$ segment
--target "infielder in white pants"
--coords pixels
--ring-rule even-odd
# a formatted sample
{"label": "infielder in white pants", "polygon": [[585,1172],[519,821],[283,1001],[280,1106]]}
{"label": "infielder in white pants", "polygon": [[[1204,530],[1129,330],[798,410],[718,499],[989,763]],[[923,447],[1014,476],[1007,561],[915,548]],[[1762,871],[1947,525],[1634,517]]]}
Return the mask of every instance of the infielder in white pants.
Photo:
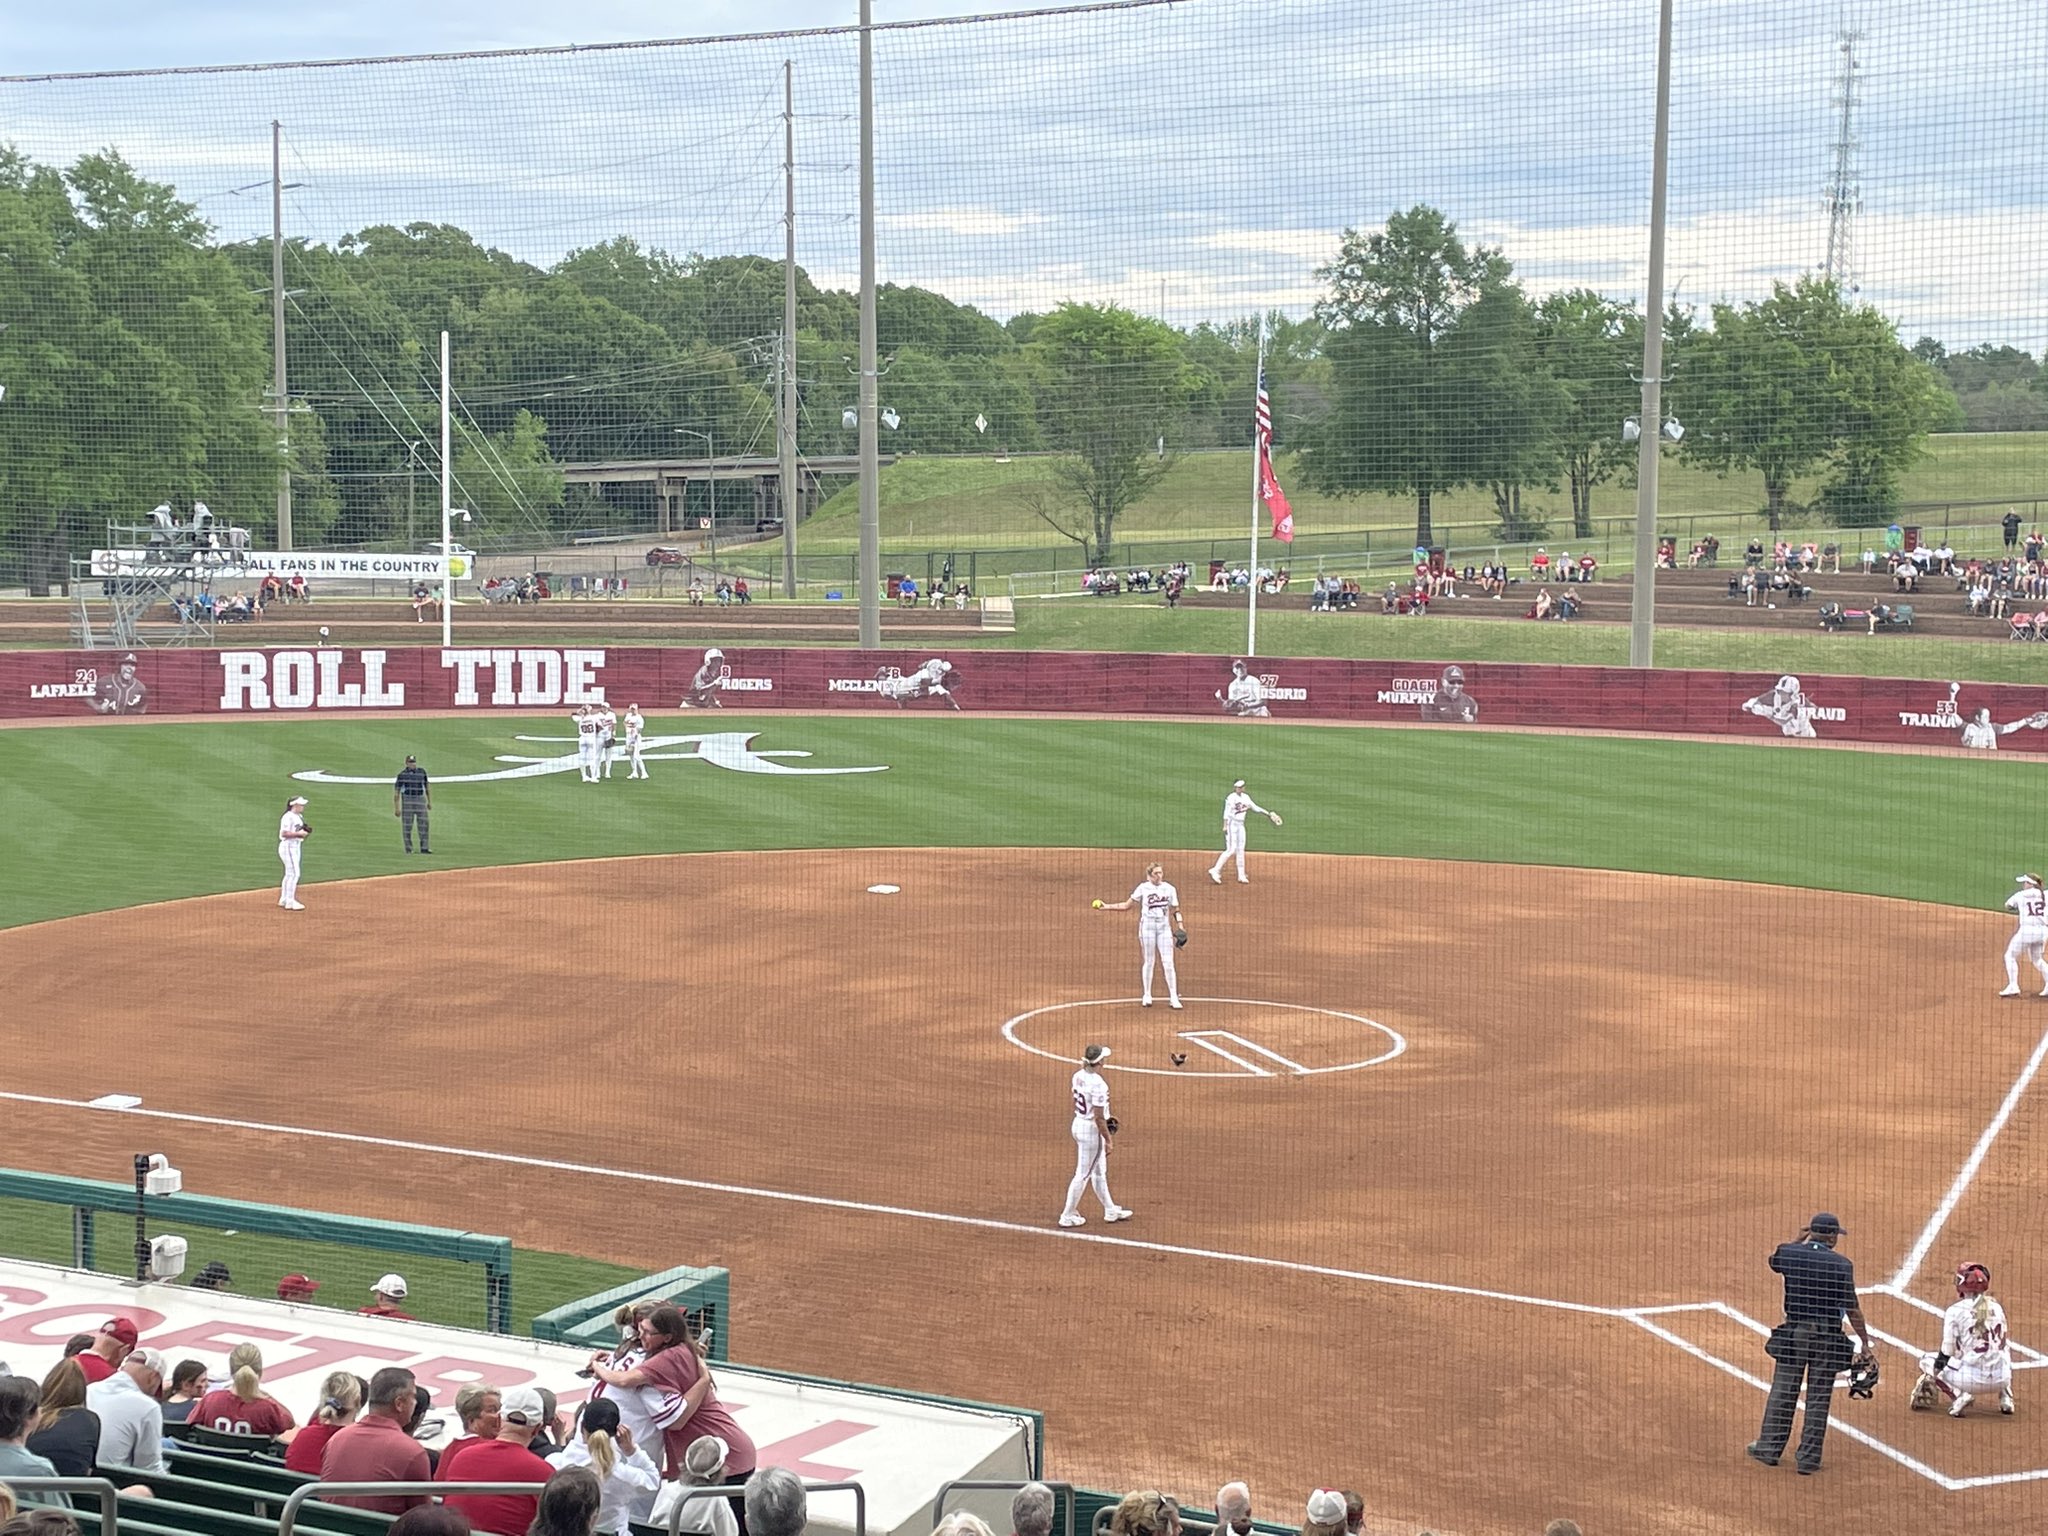
{"label": "infielder in white pants", "polygon": [[1223,805],[1224,851],[1208,873],[1212,882],[1221,884],[1223,867],[1235,857],[1238,883],[1249,883],[1245,866],[1245,819],[1248,811],[1255,811],[1268,817],[1276,827],[1283,824],[1280,815],[1257,804],[1246,791],[1245,780],[1236,780]]}
{"label": "infielder in white pants", "polygon": [[1115,1123],[1108,1113],[1108,1086],[1098,1068],[1111,1054],[1109,1047],[1092,1044],[1084,1049],[1083,1064],[1072,1076],[1072,1101],[1074,1112],[1071,1128],[1077,1151],[1077,1164],[1058,1223],[1063,1227],[1078,1227],[1086,1224],[1078,1206],[1084,1190],[1091,1186],[1103,1209],[1105,1222],[1128,1220],[1133,1212],[1114,1203],[1107,1182],[1107,1160]]}
{"label": "infielder in white pants", "polygon": [[1163,866],[1155,862],[1147,866],[1144,879],[1126,900],[1109,904],[1097,898],[1091,904],[1095,910],[1126,911],[1136,907],[1140,914],[1139,935],[1142,963],[1142,1006],[1149,1007],[1153,1005],[1152,986],[1155,962],[1163,969],[1169,993],[1169,1006],[1178,1011],[1183,1006],[1178,994],[1174,955],[1175,939],[1183,927],[1176,888],[1163,880]]}
{"label": "infielder in white pants", "polygon": [[2004,954],[2007,983],[2000,996],[2020,996],[2018,962],[2023,955],[2033,964],[2043,979],[2042,996],[2048,997],[2048,957],[2044,957],[2044,949],[2048,949],[2048,898],[2039,875],[2028,873],[2017,877],[2020,888],[2004,904],[2018,916],[2018,926]]}
{"label": "infielder in white pants", "polygon": [[300,812],[308,801],[302,796],[291,797],[280,821],[278,851],[283,870],[279,904],[281,908],[295,911],[305,909],[295,898],[300,878],[302,844],[310,830]]}
{"label": "infielder in white pants", "polygon": [[645,779],[649,777],[642,758],[644,719],[636,703],[629,705],[624,721],[629,762],[629,779]]}

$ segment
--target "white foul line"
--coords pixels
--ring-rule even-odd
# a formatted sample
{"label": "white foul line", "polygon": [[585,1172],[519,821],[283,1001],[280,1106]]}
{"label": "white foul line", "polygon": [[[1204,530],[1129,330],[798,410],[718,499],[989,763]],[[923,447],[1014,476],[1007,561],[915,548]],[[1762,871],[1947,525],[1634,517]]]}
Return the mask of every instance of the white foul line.
{"label": "white foul line", "polygon": [[[328,1141],[781,1202],[823,1209],[894,1217],[1071,1242],[1084,1242],[1127,1249],[1433,1293],[1463,1296],[1599,1317],[1626,1317],[1627,1309],[1368,1272],[1269,1257],[979,1217],[605,1167],[592,1164],[314,1128],[137,1107],[94,1112]],[[87,1101],[0,1090],[0,1100],[66,1109],[94,1109]]]}
{"label": "white foul line", "polygon": [[2048,1055],[2048,1033],[2044,1033],[2026,1064],[1958,1172],[1950,1188],[1888,1284],[1893,1291],[1903,1291],[1911,1282],[1977,1173],[1988,1153]]}
{"label": "white foul line", "polygon": [[1231,1041],[1241,1047],[1264,1057],[1298,1075],[1307,1075],[1310,1069],[1285,1057],[1270,1049],[1228,1031],[1216,1031],[1218,1037]]}

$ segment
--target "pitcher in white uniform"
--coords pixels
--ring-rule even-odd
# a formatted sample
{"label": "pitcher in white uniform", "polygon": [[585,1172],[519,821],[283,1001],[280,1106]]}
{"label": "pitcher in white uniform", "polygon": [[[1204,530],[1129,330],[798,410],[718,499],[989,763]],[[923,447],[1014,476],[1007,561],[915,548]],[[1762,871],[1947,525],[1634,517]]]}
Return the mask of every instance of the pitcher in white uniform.
{"label": "pitcher in white uniform", "polygon": [[1282,819],[1277,813],[1258,805],[1246,791],[1245,780],[1236,780],[1223,805],[1224,851],[1208,873],[1212,882],[1221,884],[1223,867],[1235,857],[1238,883],[1249,883],[1245,866],[1245,819],[1248,811],[1255,811],[1268,817],[1275,826],[1282,825]]}
{"label": "pitcher in white uniform", "polygon": [[1925,1410],[1944,1397],[1950,1399],[1949,1416],[1962,1418],[1977,1396],[1997,1392],[2001,1414],[2013,1415],[2012,1366],[2007,1321],[2001,1305],[1990,1294],[1991,1280],[1987,1266],[1969,1261],[1958,1267],[1955,1280],[1958,1299],[1945,1313],[1940,1352],[1921,1359],[1922,1372],[1909,1398],[1909,1407]]}
{"label": "pitcher in white uniform", "polygon": [[1146,867],[1145,878],[1125,900],[1113,903],[1096,900],[1092,904],[1096,910],[1125,911],[1135,907],[1140,913],[1138,932],[1142,963],[1142,987],[1141,1006],[1153,1006],[1152,983],[1156,963],[1163,969],[1169,994],[1169,1007],[1178,1010],[1183,1006],[1179,997],[1174,956],[1174,938],[1182,926],[1177,889],[1163,880],[1163,866],[1156,862]]}
{"label": "pitcher in white uniform", "polygon": [[2017,877],[2019,887],[2004,904],[2018,917],[2018,926],[2008,945],[2004,959],[2008,983],[1999,996],[2012,997],[2020,995],[2018,963],[2023,954],[2034,966],[2044,982],[2041,996],[2048,997],[2048,957],[2044,957],[2044,948],[2048,948],[2048,895],[2038,874],[2028,873]]}
{"label": "pitcher in white uniform", "polygon": [[302,845],[310,830],[302,814],[302,809],[308,803],[304,796],[291,797],[280,821],[278,853],[283,869],[279,903],[281,908],[293,911],[305,910],[295,898],[300,878]]}
{"label": "pitcher in white uniform", "polygon": [[629,762],[629,779],[644,779],[649,777],[642,758],[644,719],[636,703],[630,703],[624,721]]}
{"label": "pitcher in white uniform", "polygon": [[1077,1150],[1077,1164],[1058,1223],[1063,1227],[1078,1227],[1086,1224],[1078,1206],[1085,1188],[1092,1186],[1107,1222],[1129,1220],[1133,1212],[1114,1203],[1107,1180],[1107,1161],[1111,1140],[1108,1085],[1098,1068],[1113,1054],[1106,1045],[1088,1045],[1083,1052],[1083,1064],[1071,1077],[1072,1116],[1071,1131]]}

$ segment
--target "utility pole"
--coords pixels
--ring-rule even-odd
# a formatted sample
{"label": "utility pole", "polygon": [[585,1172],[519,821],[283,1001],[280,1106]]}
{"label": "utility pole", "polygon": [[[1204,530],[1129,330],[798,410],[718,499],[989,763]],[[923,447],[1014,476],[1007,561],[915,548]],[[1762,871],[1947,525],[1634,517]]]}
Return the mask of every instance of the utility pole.
{"label": "utility pole", "polygon": [[279,469],[276,518],[279,550],[290,552],[293,548],[291,470],[288,409],[282,219],[281,122],[272,121],[273,156],[272,195],[273,210],[272,271],[273,389]]}
{"label": "utility pole", "polygon": [[1834,104],[1838,113],[1830,176],[1824,200],[1828,215],[1827,245],[1823,274],[1836,285],[1845,297],[1856,292],[1854,241],[1854,219],[1861,209],[1860,182],[1855,163],[1854,111],[1859,102],[1856,87],[1858,69],[1857,48],[1864,35],[1860,30],[1845,28],[1837,34],[1840,59]]}
{"label": "utility pole", "polygon": [[876,308],[875,190],[872,30],[872,0],[859,0],[859,228],[860,262],[858,386],[858,555],[859,645],[870,650],[880,646],[880,615],[878,359]]}
{"label": "utility pole", "polygon": [[783,328],[778,354],[779,370],[778,473],[783,531],[783,596],[790,600],[796,596],[795,538],[800,498],[798,491],[796,356],[796,227],[795,216],[793,75],[791,62],[785,60],[785,255]]}
{"label": "utility pole", "polygon": [[1673,21],[1673,0],[1661,0],[1659,19],[1648,262],[1644,311],[1644,341],[1629,662],[1634,669],[1652,667],[1659,456],[1663,439],[1661,397],[1666,297],[1664,287],[1668,177],[1671,42]]}

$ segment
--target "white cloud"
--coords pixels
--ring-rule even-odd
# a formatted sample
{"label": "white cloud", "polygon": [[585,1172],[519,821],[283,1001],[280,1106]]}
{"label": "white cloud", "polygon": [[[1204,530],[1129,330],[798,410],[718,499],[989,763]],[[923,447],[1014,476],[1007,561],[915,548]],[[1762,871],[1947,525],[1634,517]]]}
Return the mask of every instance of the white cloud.
{"label": "white cloud", "polygon": [[1012,234],[1029,227],[1046,223],[1047,215],[1036,212],[1011,213],[984,207],[936,207],[908,213],[878,215],[877,222],[883,227],[901,230],[934,231],[966,237],[988,237]]}

